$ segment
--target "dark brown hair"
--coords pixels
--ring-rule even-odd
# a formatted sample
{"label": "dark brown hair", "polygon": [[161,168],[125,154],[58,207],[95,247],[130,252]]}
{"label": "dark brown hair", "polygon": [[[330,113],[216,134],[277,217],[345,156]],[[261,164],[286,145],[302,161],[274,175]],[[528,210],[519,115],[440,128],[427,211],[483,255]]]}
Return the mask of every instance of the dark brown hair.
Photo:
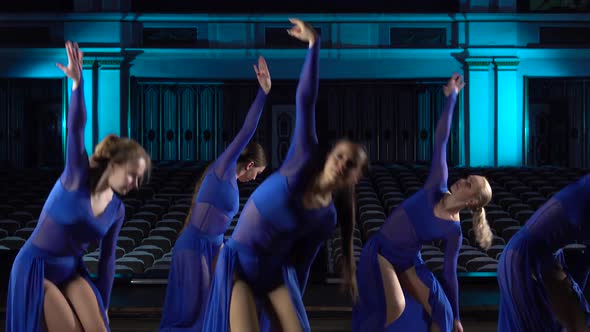
{"label": "dark brown hair", "polygon": [[[337,211],[338,222],[340,226],[341,239],[343,256],[341,267],[341,274],[343,278],[343,288],[347,290],[354,301],[356,301],[358,294],[356,278],[356,261],[354,255],[354,251],[353,238],[357,213],[355,191],[355,185],[350,185],[334,192],[334,204]],[[367,152],[363,145],[346,139],[340,139],[335,144],[321,147],[316,150],[315,155],[305,167],[302,178],[308,180],[301,189],[308,189],[314,182],[324,169],[327,158],[334,147],[341,143],[349,143],[363,153],[365,157],[362,164],[363,172],[367,172],[369,165],[369,160]]]}
{"label": "dark brown hair", "polygon": [[246,163],[253,162],[255,167],[267,166],[267,157],[263,147],[257,142],[251,141],[242,151],[237,161],[238,164],[242,163]]}
{"label": "dark brown hair", "polygon": [[[262,146],[258,143],[251,141],[242,151],[239,157],[236,164],[253,162],[255,167],[266,166],[267,164],[267,160],[265,152]],[[195,205],[195,201],[197,197],[204,179],[207,174],[212,166],[213,162],[210,162],[205,168],[195,186],[190,209],[185,220],[184,224],[183,229],[190,223],[192,212]]]}

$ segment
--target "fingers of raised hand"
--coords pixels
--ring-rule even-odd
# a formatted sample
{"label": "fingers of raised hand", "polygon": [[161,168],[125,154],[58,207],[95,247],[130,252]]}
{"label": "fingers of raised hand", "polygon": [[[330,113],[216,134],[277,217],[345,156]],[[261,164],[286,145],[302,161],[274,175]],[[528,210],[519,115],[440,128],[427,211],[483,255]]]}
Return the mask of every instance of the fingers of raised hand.
{"label": "fingers of raised hand", "polygon": [[266,62],[264,58],[265,57],[260,56],[258,60],[258,66],[259,70],[263,72],[267,72],[268,71],[268,67]]}

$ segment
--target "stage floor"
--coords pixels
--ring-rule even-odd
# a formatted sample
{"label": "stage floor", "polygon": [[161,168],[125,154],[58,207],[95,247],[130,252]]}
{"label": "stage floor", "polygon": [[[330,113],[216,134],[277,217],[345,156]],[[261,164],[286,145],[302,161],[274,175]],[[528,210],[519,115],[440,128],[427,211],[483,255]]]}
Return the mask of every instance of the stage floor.
{"label": "stage floor", "polygon": [[[111,320],[111,332],[156,332],[159,325],[159,319],[153,318],[148,319],[136,317],[113,317]],[[340,332],[351,331],[350,326],[350,318],[340,317],[332,317],[314,318],[310,318],[311,331],[318,332]],[[493,332],[497,331],[497,322],[494,320],[483,320],[477,317],[463,316],[463,322],[464,331]],[[3,318],[0,322],[0,331],[5,331],[5,322]]]}
{"label": "stage floor", "polygon": [[[165,294],[166,285],[115,285],[111,298],[111,306],[109,313],[112,332],[130,332],[157,331],[161,315],[161,307]],[[349,299],[341,293],[336,285],[317,285],[311,284],[306,292],[304,300],[313,332],[328,332],[351,331],[351,309]],[[497,331],[498,308],[499,296],[494,280],[485,280],[481,279],[463,283],[460,291],[461,313],[463,326],[466,331],[476,331],[480,332]],[[6,289],[1,289],[0,294],[0,332],[5,331],[5,311]]]}

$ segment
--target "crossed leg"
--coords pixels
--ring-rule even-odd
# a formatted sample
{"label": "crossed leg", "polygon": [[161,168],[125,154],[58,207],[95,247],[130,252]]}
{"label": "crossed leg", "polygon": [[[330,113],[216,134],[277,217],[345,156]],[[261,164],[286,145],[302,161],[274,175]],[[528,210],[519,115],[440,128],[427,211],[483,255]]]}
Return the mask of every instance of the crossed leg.
{"label": "crossed leg", "polygon": [[[400,282],[403,286],[406,291],[417,301],[421,304],[430,317],[432,317],[432,309],[429,303],[430,290],[417,275],[415,267],[412,267],[405,271],[400,274]],[[441,328],[434,323],[436,322],[432,322],[430,329],[431,332],[439,332]]]}
{"label": "crossed leg", "polygon": [[[400,317],[405,309],[405,298],[402,290],[406,290],[409,295],[422,305],[428,314],[432,317],[432,309],[428,301],[430,290],[417,275],[415,267],[410,268],[398,275],[389,261],[382,256],[378,254],[378,261],[381,272],[386,305],[386,318],[385,327],[391,324]],[[437,332],[441,329],[433,322],[430,329],[431,332]]]}

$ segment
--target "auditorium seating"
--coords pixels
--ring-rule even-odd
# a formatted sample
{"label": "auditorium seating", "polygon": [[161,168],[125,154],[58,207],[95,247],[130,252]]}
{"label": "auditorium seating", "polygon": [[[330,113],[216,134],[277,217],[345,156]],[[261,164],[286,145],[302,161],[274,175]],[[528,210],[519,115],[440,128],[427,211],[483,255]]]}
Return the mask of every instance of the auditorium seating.
{"label": "auditorium seating", "polygon": [[[116,272],[123,276],[154,278],[166,278],[176,240],[192,203],[194,185],[204,168],[205,163],[171,162],[160,162],[154,167],[149,184],[124,198],[127,218],[119,236],[117,246]],[[467,211],[461,211],[461,224],[463,240],[458,261],[458,272],[495,272],[498,260],[505,245],[535,211],[541,205],[557,191],[580,178],[588,170],[551,167],[525,168],[468,168],[456,167],[449,170],[449,184],[472,173],[488,177],[493,190],[493,199],[487,210],[487,216],[494,235],[492,246],[487,250],[481,249],[475,240],[471,225],[471,214]],[[354,235],[354,250],[358,259],[363,245],[379,228],[390,212],[421,187],[428,176],[428,165],[410,164],[374,164],[366,175],[357,186],[357,223]],[[17,251],[31,234],[35,226],[46,197],[60,174],[60,170],[36,169],[38,170],[0,170],[0,239],[0,251]],[[321,261],[328,276],[337,274],[342,256],[341,237],[338,230],[323,248]],[[444,241],[435,241],[423,246],[421,253],[423,260],[435,272],[442,270],[444,259]],[[93,243],[83,258],[90,272],[96,273],[99,255],[98,243]],[[255,182],[240,184],[240,210],[252,192],[264,177],[260,177]],[[581,244],[568,245],[567,251],[580,251],[585,248]],[[239,216],[238,212],[225,235],[230,237]]]}

